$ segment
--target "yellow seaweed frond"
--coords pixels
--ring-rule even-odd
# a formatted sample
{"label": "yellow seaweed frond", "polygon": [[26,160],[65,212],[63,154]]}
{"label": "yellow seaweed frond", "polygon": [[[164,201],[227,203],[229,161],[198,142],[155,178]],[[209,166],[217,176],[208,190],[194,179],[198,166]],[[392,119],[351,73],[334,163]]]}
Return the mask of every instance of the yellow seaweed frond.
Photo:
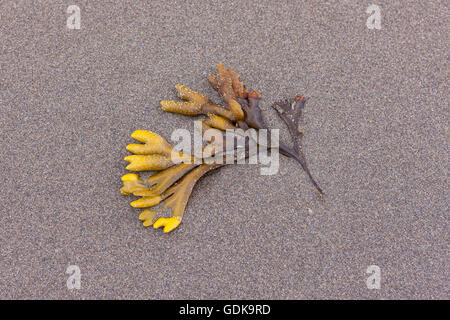
{"label": "yellow seaweed frond", "polygon": [[203,124],[210,127],[222,130],[232,129],[236,129],[236,128],[232,123],[232,122],[227,119],[212,113],[206,113],[209,118],[203,121]]}
{"label": "yellow seaweed frond", "polygon": [[177,217],[171,217],[169,218],[161,217],[153,225],[155,229],[164,226],[164,227],[163,231],[166,233],[171,231],[178,227],[178,226],[181,222],[181,219]]}
{"label": "yellow seaweed frond", "polygon": [[130,173],[131,174],[127,174],[122,177],[123,186],[120,190],[122,195],[127,195],[131,194],[138,195],[142,195],[148,192],[149,192],[149,188],[143,183],[145,182],[140,179],[138,174]]}
{"label": "yellow seaweed frond", "polygon": [[171,153],[172,147],[164,138],[159,135],[149,131],[145,130],[137,130],[132,133],[131,137],[145,144],[130,144],[125,148],[131,152],[138,155],[159,154],[164,154],[166,155]]}
{"label": "yellow seaweed frond", "polygon": [[201,105],[205,104],[209,102],[209,98],[195,91],[194,91],[186,86],[180,84],[176,84],[175,87],[177,91],[178,95],[178,97],[184,100],[191,101]]}
{"label": "yellow seaweed frond", "polygon": [[213,104],[208,104],[210,105],[206,105],[203,109],[203,113],[205,114],[209,113],[213,113],[220,116],[232,121],[236,121],[235,116],[231,110],[229,110],[221,106]]}
{"label": "yellow seaweed frond", "polygon": [[191,116],[193,116],[201,114],[201,106],[192,102],[186,102],[170,101],[164,100],[160,102],[162,109],[163,110],[169,112],[181,114]]}
{"label": "yellow seaweed frond", "polygon": [[218,91],[219,87],[218,86],[218,82],[217,78],[214,74],[210,73],[206,75],[206,77],[210,84],[213,88],[214,90]]}
{"label": "yellow seaweed frond", "polygon": [[156,211],[148,209],[143,210],[139,216],[139,220],[143,221],[143,226],[146,227],[150,226],[157,220],[156,217]]}
{"label": "yellow seaweed frond", "polygon": [[[220,129],[214,128],[206,123],[207,120],[209,119],[201,121],[201,131],[203,138],[208,144],[213,142],[217,142],[215,140],[215,137],[223,134],[221,130],[220,132]],[[222,142],[223,144],[223,140],[222,138]],[[209,145],[205,146],[206,147]]]}
{"label": "yellow seaweed frond", "polygon": [[134,155],[126,156],[123,160],[130,162],[126,168],[127,170],[134,171],[162,170],[167,168],[173,165],[173,163],[169,157],[163,155],[157,154],[152,154],[150,155]]}
{"label": "yellow seaweed frond", "polygon": [[206,105],[210,103],[209,98],[199,93],[194,91],[183,85],[178,84],[174,87],[176,87],[179,97],[187,101],[188,102],[184,102],[170,101],[164,100],[160,102],[161,106],[164,111],[182,114],[191,116],[198,115],[202,113],[202,108]]}
{"label": "yellow seaweed frond", "polygon": [[150,191],[155,195],[160,195],[165,191],[178,180],[188,172],[197,166],[196,164],[186,164],[182,163],[182,164],[177,165],[157,173],[153,175],[148,178],[147,183],[150,187]]}
{"label": "yellow seaweed frond", "polygon": [[240,104],[234,99],[230,99],[229,104],[228,102],[231,111],[233,114],[236,121],[244,119],[244,113],[242,108]]}
{"label": "yellow seaweed frond", "polygon": [[146,197],[141,197],[141,198],[130,203],[131,206],[137,208],[143,208],[152,207],[157,205],[162,201],[162,197],[160,196],[144,196]]}
{"label": "yellow seaweed frond", "polygon": [[184,214],[185,209],[192,191],[195,184],[203,175],[209,171],[222,166],[215,164],[203,164],[186,174],[179,183],[176,184],[169,188],[164,194],[165,199],[164,206],[170,208],[172,212],[172,216],[178,217],[181,220]]}

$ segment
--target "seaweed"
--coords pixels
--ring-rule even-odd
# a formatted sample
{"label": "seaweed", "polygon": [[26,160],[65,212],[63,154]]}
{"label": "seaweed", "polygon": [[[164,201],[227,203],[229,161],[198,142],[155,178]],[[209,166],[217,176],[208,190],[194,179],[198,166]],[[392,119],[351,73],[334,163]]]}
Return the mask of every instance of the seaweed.
{"label": "seaweed", "polygon": [[[129,203],[135,208],[154,208],[144,210],[138,215],[144,227],[153,226],[157,228],[164,227],[164,232],[169,232],[177,228],[182,220],[191,194],[198,180],[207,173],[223,166],[223,162],[217,160],[223,160],[228,152],[235,151],[236,146],[227,146],[226,139],[222,136],[225,131],[231,129],[267,129],[260,106],[261,96],[256,90],[248,91],[237,72],[219,63],[216,68],[217,74],[209,74],[205,76],[213,88],[222,98],[224,105],[215,103],[208,97],[180,84],[175,85],[178,97],[184,101],[171,101],[165,100],[160,102],[162,110],[189,116],[207,116],[201,123],[202,134],[211,129],[214,137],[206,140],[207,144],[200,150],[201,156],[210,155],[209,161],[196,162],[197,152],[192,155],[179,152],[162,137],[155,133],[144,130],[135,130],[131,137],[142,143],[129,144],[125,149],[134,154],[124,157],[129,163],[126,169],[132,171],[158,171],[144,181],[137,173],[129,173],[122,177],[123,186],[120,190],[123,195],[133,195],[141,198]],[[278,146],[280,153],[296,160],[307,174],[320,196],[323,192],[309,170],[303,150],[302,139],[304,133],[298,125],[307,99],[302,96],[277,102],[272,105],[281,119],[286,123],[292,139],[292,148],[280,141]],[[158,214],[168,209],[172,216],[158,218]],[[244,156],[249,157],[248,151]]]}

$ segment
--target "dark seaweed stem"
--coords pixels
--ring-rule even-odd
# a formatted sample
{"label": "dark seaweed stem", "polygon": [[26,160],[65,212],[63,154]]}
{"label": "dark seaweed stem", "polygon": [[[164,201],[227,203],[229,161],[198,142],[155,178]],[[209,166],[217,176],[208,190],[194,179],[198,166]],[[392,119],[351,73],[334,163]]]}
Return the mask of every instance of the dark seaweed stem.
{"label": "dark seaweed stem", "polygon": [[314,186],[319,194],[319,195],[323,196],[323,192],[313,177],[306,163],[306,161],[302,153],[296,154],[293,149],[288,146],[281,141],[279,143],[279,149],[280,153],[297,161],[301,166],[308,176],[311,182]]}
{"label": "dark seaweed stem", "polygon": [[[303,134],[298,127],[300,118],[307,99],[302,96],[297,96],[291,101],[287,100],[275,103],[272,107],[276,110],[279,116],[283,119],[287,126],[293,141],[293,149],[281,141],[279,143],[279,150],[281,154],[293,158],[301,165],[319,194],[319,195],[323,195],[323,191],[318,185],[308,168],[304,154],[303,154],[301,141]],[[257,91],[253,91],[246,96],[247,103],[242,104],[245,117],[245,123],[239,122],[238,126],[243,129],[247,129],[249,127],[256,129],[267,129],[259,104],[261,97]]]}
{"label": "dark seaweed stem", "polygon": [[313,177],[307,165],[306,158],[303,152],[302,139],[304,132],[299,127],[299,122],[307,99],[298,95],[292,100],[286,100],[274,103],[272,106],[277,112],[277,113],[283,120],[286,124],[290,133],[293,143],[293,150],[280,141],[280,153],[284,154],[296,160],[300,164],[321,197],[324,193]]}
{"label": "dark seaweed stem", "polygon": [[312,184],[313,184],[317,191],[320,196],[323,196],[324,194],[322,190],[319,186],[317,182],[315,181],[306,164],[306,161],[297,157],[293,157],[302,167],[308,176]]}

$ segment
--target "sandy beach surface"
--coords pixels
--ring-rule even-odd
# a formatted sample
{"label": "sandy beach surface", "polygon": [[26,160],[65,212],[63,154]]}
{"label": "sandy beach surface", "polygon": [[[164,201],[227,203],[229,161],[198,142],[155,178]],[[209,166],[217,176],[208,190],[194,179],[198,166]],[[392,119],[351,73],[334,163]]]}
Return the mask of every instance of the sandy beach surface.
{"label": "sandy beach surface", "polygon": [[[444,1],[236,1],[73,1],[2,1],[0,5],[0,150],[0,299],[420,299],[448,299],[449,278],[448,253],[449,35],[448,3]],[[158,101],[176,99],[175,84],[180,83],[220,101],[203,74],[214,71],[218,61],[238,71],[248,88],[258,90],[263,98],[261,105],[268,126],[280,129],[282,140],[289,141],[288,129],[270,106],[277,100],[299,94],[309,97],[304,116],[304,146],[310,169],[326,194],[321,201],[299,166],[293,160],[282,157],[278,174],[263,177],[257,165],[226,166],[201,179],[193,191],[181,226],[171,234],[143,226],[137,218],[140,212],[128,205],[134,198],[120,195],[121,177],[125,172],[126,145],[134,142],[130,135],[136,128],[154,131],[169,139],[175,128],[193,129],[192,118],[161,111]],[[66,269],[73,264],[81,270],[81,290],[68,290]],[[381,10],[381,29],[368,29],[366,8],[376,3]],[[72,30],[66,27],[68,5],[80,6],[81,28]],[[368,289],[366,269],[375,264],[381,270],[380,289]]]}

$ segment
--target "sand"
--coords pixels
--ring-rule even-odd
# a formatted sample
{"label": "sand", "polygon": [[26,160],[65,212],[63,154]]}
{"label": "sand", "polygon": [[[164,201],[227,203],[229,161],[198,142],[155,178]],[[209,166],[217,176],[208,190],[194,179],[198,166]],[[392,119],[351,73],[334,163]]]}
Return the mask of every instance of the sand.
{"label": "sand", "polygon": [[[448,6],[445,1],[381,1],[381,30],[371,30],[366,27],[368,1],[313,2],[309,1],[236,1],[232,4],[216,1],[122,1],[115,3],[76,1],[2,2],[0,6],[0,122],[1,134],[0,299],[237,299],[448,299],[449,274],[448,261],[448,65],[449,39]],[[280,129],[283,140],[289,141],[288,130],[270,106],[276,100],[300,94],[310,98],[306,106],[304,147],[311,171],[326,194],[321,201],[306,176],[293,160],[282,158],[278,175],[262,176],[257,165],[227,166],[203,178],[195,188],[180,227],[170,234],[143,226],[137,219],[139,211],[128,206],[132,198],[120,195],[121,176],[126,173],[125,146],[133,141],[130,135],[136,129],[152,130],[169,139],[174,128],[193,129],[192,118],[163,112],[159,107],[159,100],[176,98],[175,83],[184,84],[221,102],[202,74],[213,71],[218,61],[239,71],[247,87],[258,90],[263,97],[261,108],[270,127]],[[73,3],[81,8],[81,30],[66,29],[66,8]],[[366,268],[372,264],[381,267],[381,289],[368,290]],[[66,268],[76,264],[81,270],[81,290],[68,290]]]}

